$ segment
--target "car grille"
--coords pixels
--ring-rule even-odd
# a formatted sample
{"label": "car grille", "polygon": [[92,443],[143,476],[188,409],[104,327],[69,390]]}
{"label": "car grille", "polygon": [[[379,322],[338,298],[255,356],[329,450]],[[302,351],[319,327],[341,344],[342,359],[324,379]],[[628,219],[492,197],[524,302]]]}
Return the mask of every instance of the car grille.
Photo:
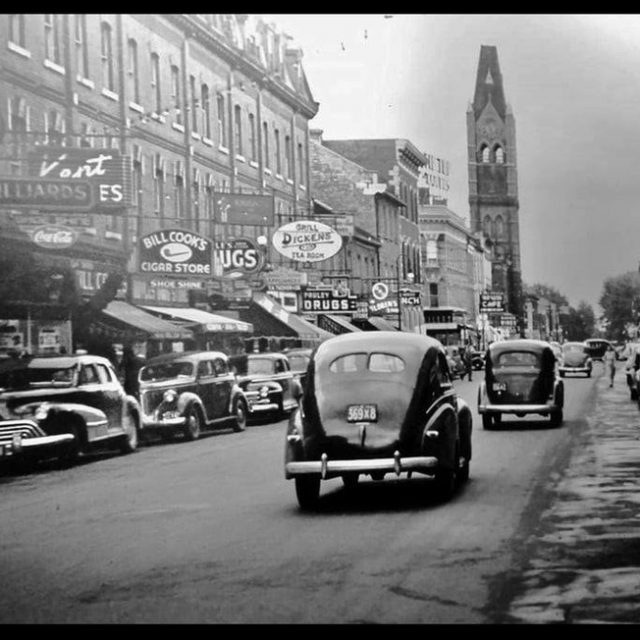
{"label": "car grille", "polygon": [[165,391],[164,389],[162,390],[157,390],[143,391],[141,394],[141,401],[143,412],[148,415],[151,415],[162,401]]}
{"label": "car grille", "polygon": [[47,436],[41,427],[34,423],[19,421],[14,422],[0,423],[0,444],[11,443],[15,434],[19,434],[23,438],[30,438]]}

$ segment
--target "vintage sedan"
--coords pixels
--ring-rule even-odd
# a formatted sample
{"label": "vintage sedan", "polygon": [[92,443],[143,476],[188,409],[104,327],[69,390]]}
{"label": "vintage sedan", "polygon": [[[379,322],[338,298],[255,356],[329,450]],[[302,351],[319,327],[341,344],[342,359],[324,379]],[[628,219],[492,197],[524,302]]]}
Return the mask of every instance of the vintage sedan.
{"label": "vintage sedan", "polygon": [[301,403],[290,417],[285,442],[285,478],[294,480],[298,503],[302,509],[313,508],[319,499],[321,481],[340,476],[347,487],[354,487],[360,475],[369,475],[375,480],[382,480],[386,474],[423,474],[434,478],[433,487],[443,499],[449,499],[458,483],[468,480],[471,456],[472,414],[466,403],[456,395],[444,350],[440,342],[427,336],[405,332],[380,331],[343,334],[324,341],[314,353],[308,371],[307,383],[299,399]]}
{"label": "vintage sedan", "polygon": [[551,425],[557,427],[563,422],[564,384],[557,372],[556,359],[548,342],[530,339],[513,339],[491,343],[486,355],[485,376],[478,389],[478,412],[482,417],[484,430],[500,425],[503,414],[514,414],[518,417],[523,417],[528,414],[537,414],[550,417]]}
{"label": "vintage sedan", "polygon": [[587,378],[591,376],[593,364],[585,342],[565,342],[561,348],[561,357],[558,369],[561,378],[568,374],[584,374]]}
{"label": "vintage sedan", "polygon": [[162,439],[169,440],[178,433],[187,441],[197,440],[203,430],[222,427],[230,427],[236,432],[245,431],[248,411],[248,404],[245,395],[238,385],[229,364],[227,355],[218,351],[195,351],[161,355],[149,360],[139,373],[142,420],[146,433],[159,435]]}
{"label": "vintage sedan", "polygon": [[5,360],[0,367],[0,451],[2,458],[17,457],[43,458],[56,457],[69,465],[80,455],[96,448],[117,448],[124,453],[133,452],[137,447],[141,425],[139,404],[135,398],[126,394],[110,361],[104,358],[84,353]]}
{"label": "vintage sedan", "polygon": [[288,358],[284,353],[276,352],[258,352],[231,356],[231,363],[237,374],[238,383],[245,393],[248,404],[248,417],[253,420],[266,417],[278,420],[289,414],[297,405],[295,394],[300,385],[299,381],[293,372]]}
{"label": "vintage sedan", "polygon": [[312,355],[313,349],[309,348],[293,348],[287,350],[284,352],[288,359],[290,364],[291,370],[298,379],[302,385],[304,385],[308,365]]}

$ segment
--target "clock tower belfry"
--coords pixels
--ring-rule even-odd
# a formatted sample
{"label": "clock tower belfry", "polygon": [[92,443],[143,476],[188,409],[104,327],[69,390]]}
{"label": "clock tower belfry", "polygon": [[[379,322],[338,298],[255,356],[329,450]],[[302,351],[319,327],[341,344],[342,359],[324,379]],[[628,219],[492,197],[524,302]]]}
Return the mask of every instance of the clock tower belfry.
{"label": "clock tower belfry", "polygon": [[492,288],[505,294],[506,310],[514,315],[522,328],[523,311],[519,227],[519,209],[517,179],[517,165],[515,131],[515,120],[510,106],[506,103],[496,46],[481,45],[474,97],[467,111],[468,163],[470,219],[472,232],[483,232],[492,265]]}

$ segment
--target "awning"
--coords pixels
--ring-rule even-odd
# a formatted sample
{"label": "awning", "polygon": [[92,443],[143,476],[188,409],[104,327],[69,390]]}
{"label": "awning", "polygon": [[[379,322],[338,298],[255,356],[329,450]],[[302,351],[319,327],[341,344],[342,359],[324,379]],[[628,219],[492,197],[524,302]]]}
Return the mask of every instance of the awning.
{"label": "awning", "polygon": [[370,316],[366,318],[354,319],[351,321],[355,326],[365,331],[397,331],[396,327],[384,318],[380,316]]}
{"label": "awning", "polygon": [[309,342],[318,343],[334,335],[295,314],[289,312],[276,301],[265,293],[257,291],[253,293],[253,301],[266,311],[295,332],[301,340]]}
{"label": "awning", "polygon": [[101,318],[92,322],[94,327],[119,339],[127,338],[134,339],[149,339],[180,340],[193,339],[193,333],[187,329],[155,316],[135,306],[121,300],[112,300],[101,312]]}
{"label": "awning", "polygon": [[193,330],[202,332],[253,333],[253,327],[251,323],[222,316],[195,308],[181,308],[165,307],[145,306],[144,308],[167,319],[174,320]]}
{"label": "awning", "polygon": [[351,332],[360,332],[361,330],[349,322],[349,320],[339,315],[331,314],[320,314],[318,320],[319,325],[327,329],[333,334],[339,334]]}

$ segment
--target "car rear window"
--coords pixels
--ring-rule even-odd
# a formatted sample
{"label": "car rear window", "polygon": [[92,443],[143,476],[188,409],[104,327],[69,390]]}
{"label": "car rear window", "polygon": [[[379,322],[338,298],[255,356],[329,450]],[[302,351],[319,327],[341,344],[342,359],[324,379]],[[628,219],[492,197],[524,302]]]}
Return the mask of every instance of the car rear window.
{"label": "car rear window", "polygon": [[497,363],[498,366],[512,366],[535,367],[539,367],[540,358],[536,353],[520,351],[518,352],[508,352],[502,353],[498,356]]}
{"label": "car rear window", "polygon": [[370,353],[372,354],[358,353],[346,354],[338,357],[330,363],[329,370],[333,373],[348,373],[368,370],[374,372],[384,372],[391,373],[403,371],[405,367],[405,363],[399,356],[392,354],[377,352]]}
{"label": "car rear window", "polygon": [[192,377],[194,374],[194,368],[192,362],[182,361],[175,361],[173,362],[162,363],[145,367],[141,370],[140,377],[141,381],[163,380],[181,377]]}
{"label": "car rear window", "polygon": [[564,345],[563,350],[566,353],[584,353],[585,351],[585,346],[580,344],[568,344]]}

